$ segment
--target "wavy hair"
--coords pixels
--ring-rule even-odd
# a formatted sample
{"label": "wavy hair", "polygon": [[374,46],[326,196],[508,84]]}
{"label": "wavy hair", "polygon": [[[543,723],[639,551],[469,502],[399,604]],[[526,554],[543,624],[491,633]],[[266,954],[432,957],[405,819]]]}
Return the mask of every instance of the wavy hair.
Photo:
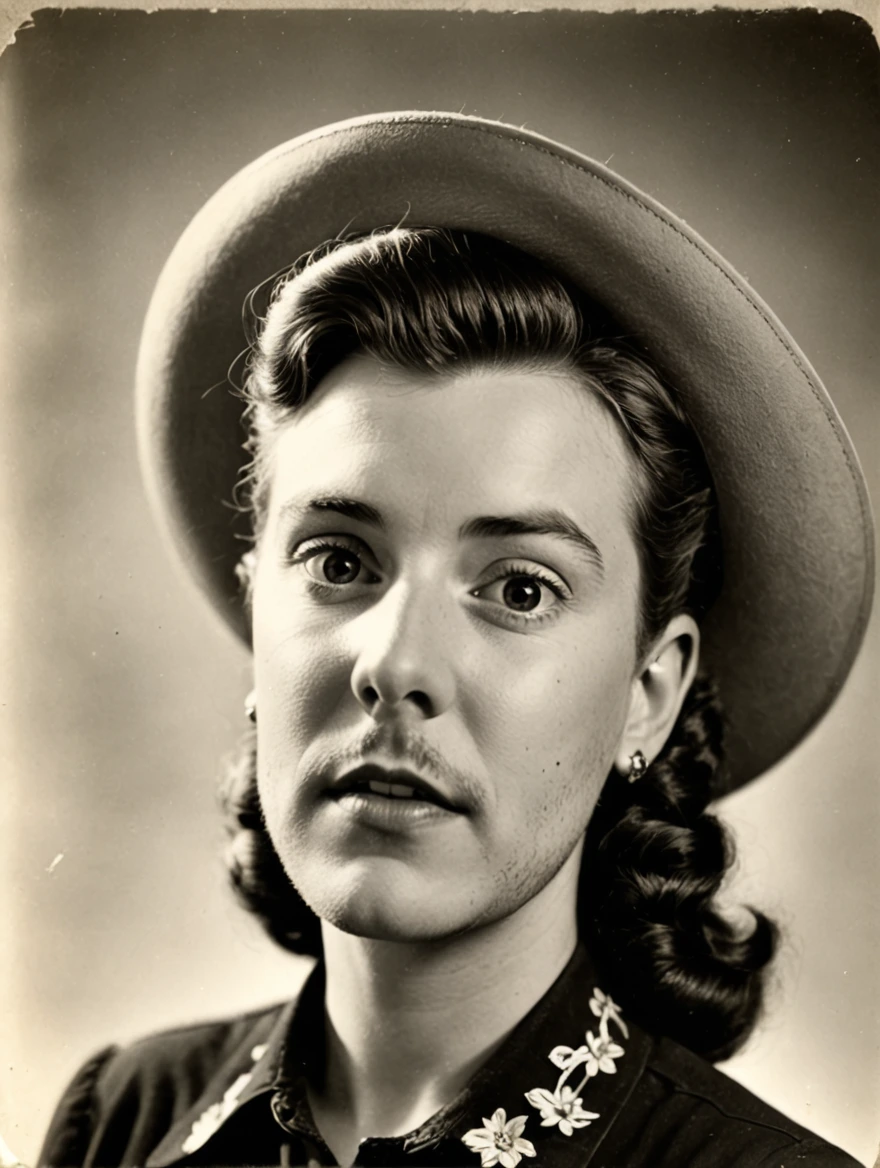
{"label": "wavy hair", "polygon": [[[244,387],[252,457],[240,486],[258,539],[264,522],[272,438],[334,366],[355,352],[364,352],[393,367],[442,373],[477,366],[567,370],[610,411],[631,450],[637,479],[630,520],[640,559],[640,656],[675,615],[686,611],[699,622],[716,597],[721,581],[721,554],[714,489],[701,445],[674,393],[648,356],[600,308],[534,259],[497,239],[450,230],[392,228],[360,239],[333,241],[300,261],[272,287],[264,314],[249,302],[256,323]],[[717,907],[717,892],[733,861],[733,842],[708,805],[724,786],[723,716],[713,684],[702,675],[691,687],[670,737],[642,780],[630,785],[611,772],[588,827],[581,869],[578,914],[580,932],[614,995],[646,1029],[672,1037],[707,1058],[724,1059],[745,1041],[761,1009],[764,972],[773,955],[777,931],[768,919],[753,909],[750,929],[737,929]],[[320,954],[320,923],[290,883],[264,826],[258,795],[255,734],[249,732],[228,769],[220,794],[229,838],[227,865],[235,893],[279,944],[296,953]]]}

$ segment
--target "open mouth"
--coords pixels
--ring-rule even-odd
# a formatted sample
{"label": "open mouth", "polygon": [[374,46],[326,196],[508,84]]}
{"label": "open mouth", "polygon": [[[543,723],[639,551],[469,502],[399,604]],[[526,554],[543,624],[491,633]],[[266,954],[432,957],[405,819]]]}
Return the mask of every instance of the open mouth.
{"label": "open mouth", "polygon": [[343,775],[333,785],[327,793],[336,800],[350,794],[374,795],[385,799],[429,803],[453,812],[461,812],[461,808],[455,806],[436,788],[424,779],[405,769],[388,769],[377,764],[364,764]]}

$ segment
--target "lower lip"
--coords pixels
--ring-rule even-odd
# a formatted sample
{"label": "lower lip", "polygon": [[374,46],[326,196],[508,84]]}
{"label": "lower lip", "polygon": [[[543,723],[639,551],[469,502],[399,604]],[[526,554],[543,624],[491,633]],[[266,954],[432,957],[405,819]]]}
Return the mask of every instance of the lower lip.
{"label": "lower lip", "polygon": [[433,803],[418,799],[397,798],[362,792],[351,792],[330,800],[347,816],[362,824],[384,831],[397,831],[451,822],[460,817],[460,813],[450,811]]}

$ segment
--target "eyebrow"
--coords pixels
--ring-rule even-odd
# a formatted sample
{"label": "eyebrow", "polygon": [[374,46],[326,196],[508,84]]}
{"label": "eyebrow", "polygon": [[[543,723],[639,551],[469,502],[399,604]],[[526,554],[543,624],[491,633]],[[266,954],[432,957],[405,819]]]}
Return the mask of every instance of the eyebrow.
{"label": "eyebrow", "polygon": [[[505,516],[483,516],[470,519],[459,528],[459,539],[480,538],[507,538],[526,535],[550,536],[563,539],[578,548],[600,572],[604,571],[604,561],[600,550],[594,540],[563,512],[556,509],[542,509]],[[311,498],[304,506],[293,499],[281,507],[282,516],[301,512],[322,513],[330,512],[384,531],[387,525],[378,509],[360,500],[335,495]]]}
{"label": "eyebrow", "polygon": [[553,536],[565,540],[578,548],[600,572],[604,571],[604,562],[599,548],[593,539],[568,516],[556,509],[530,511],[508,516],[491,516],[474,518],[463,524],[459,531],[460,538],[471,538],[475,537],[490,538],[530,535]]}
{"label": "eyebrow", "polygon": [[282,518],[295,514],[332,512],[355,521],[384,530],[386,526],[383,518],[378,510],[369,504],[359,500],[338,496],[319,496],[308,500],[304,506],[297,500],[290,500],[281,507],[280,511]]}

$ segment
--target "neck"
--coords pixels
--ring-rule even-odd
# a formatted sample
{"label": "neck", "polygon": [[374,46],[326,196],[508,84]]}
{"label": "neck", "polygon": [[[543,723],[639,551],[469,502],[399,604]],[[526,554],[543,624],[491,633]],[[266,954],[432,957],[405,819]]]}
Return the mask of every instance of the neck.
{"label": "neck", "polygon": [[382,941],[353,936],[324,923],[323,935],[326,970],[326,1075],[310,1094],[315,1121],[341,1165],[352,1163],[362,1138],[402,1135],[419,1126],[460,1092],[478,1069],[552,985],[572,955],[577,939],[575,908],[580,853],[579,848],[557,875],[533,900],[505,919],[447,939],[425,942]]}

